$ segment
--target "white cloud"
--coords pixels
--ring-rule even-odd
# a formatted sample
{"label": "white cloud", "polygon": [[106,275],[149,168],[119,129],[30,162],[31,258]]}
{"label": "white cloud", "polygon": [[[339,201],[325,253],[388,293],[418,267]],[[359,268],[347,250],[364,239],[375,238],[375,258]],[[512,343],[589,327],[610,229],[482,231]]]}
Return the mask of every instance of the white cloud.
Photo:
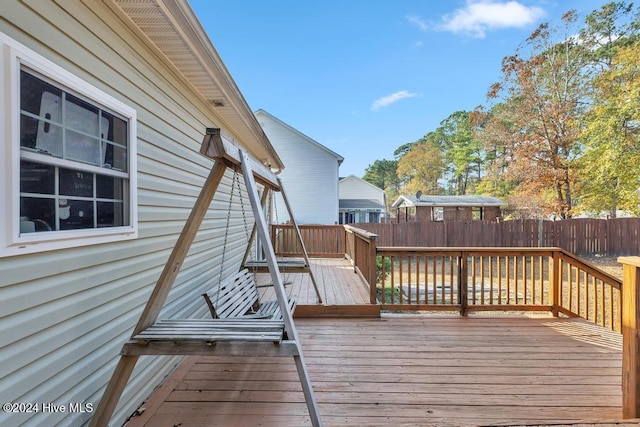
{"label": "white cloud", "polygon": [[412,24],[416,26],[422,31],[426,31],[429,27],[427,23],[423,21],[420,17],[416,16],[416,15],[411,14],[406,16],[407,21]]}
{"label": "white cloud", "polygon": [[372,104],[371,111],[377,111],[381,108],[401,100],[401,99],[414,97],[418,96],[418,94],[410,92],[406,90],[402,90],[394,93],[390,95],[385,96],[378,99]]}
{"label": "white cloud", "polygon": [[445,31],[450,31],[454,33],[462,33],[478,38],[484,38],[487,30],[514,27],[518,28],[526,26],[533,23],[545,15],[545,11],[541,8],[537,7],[528,7],[516,1],[476,0],[467,0],[465,8],[456,9],[453,13],[443,16],[442,21],[438,28]]}

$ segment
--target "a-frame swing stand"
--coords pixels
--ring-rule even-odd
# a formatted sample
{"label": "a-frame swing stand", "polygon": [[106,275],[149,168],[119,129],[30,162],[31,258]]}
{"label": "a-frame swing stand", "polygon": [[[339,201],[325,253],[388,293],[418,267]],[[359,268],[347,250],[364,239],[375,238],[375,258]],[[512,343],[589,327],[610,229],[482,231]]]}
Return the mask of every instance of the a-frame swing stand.
{"label": "a-frame swing stand", "polygon": [[[287,308],[286,293],[257,192],[256,180],[270,190],[279,191],[279,183],[270,170],[253,160],[243,151],[228,141],[222,139],[219,129],[208,129],[200,153],[215,160],[208,177],[138,322],[129,341],[124,344],[119,361],[89,426],[107,426],[140,355],[197,355],[250,356],[290,356],[294,358],[311,420],[314,427],[322,424],[291,312]],[[282,320],[246,319],[197,319],[157,320],[163,306],[227,167],[236,168],[241,168],[256,223],[256,229],[263,248],[277,299],[282,315]]]}
{"label": "a-frame swing stand", "polygon": [[[297,240],[302,252],[303,260],[294,259],[284,260],[282,259],[278,261],[278,268],[281,273],[308,273],[315,292],[318,304],[322,304],[323,301],[312,270],[308,254],[299,228],[292,211],[281,180],[278,176],[277,182],[296,236]],[[254,225],[248,245],[244,255],[242,268],[246,268],[256,273],[269,273],[269,266],[266,260],[248,260],[252,244],[254,243],[256,231],[256,225]],[[261,202],[263,210],[269,195],[272,191],[267,188],[263,195]]]}

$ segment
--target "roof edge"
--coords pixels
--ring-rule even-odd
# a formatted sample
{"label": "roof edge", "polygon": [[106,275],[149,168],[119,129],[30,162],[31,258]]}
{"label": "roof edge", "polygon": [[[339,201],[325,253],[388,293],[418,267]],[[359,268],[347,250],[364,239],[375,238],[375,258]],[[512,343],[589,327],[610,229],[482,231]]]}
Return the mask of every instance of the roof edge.
{"label": "roof edge", "polygon": [[263,109],[259,109],[254,112],[254,114],[256,117],[260,114],[262,114],[277,122],[303,138],[327,152],[331,155],[337,158],[339,165],[344,161],[344,157],[333,151],[327,147],[310,137],[306,135],[300,131]]}

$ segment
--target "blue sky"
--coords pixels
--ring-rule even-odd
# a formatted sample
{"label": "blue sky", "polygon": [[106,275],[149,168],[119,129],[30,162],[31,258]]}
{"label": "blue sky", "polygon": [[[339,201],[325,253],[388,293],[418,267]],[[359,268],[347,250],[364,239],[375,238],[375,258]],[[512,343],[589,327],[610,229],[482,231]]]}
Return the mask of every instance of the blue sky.
{"label": "blue sky", "polygon": [[363,175],[366,167],[378,159],[392,159],[394,150],[400,145],[418,140],[455,111],[472,109],[486,102],[487,88],[500,79],[501,59],[514,51],[541,22],[558,23],[563,13],[574,8],[583,16],[609,2],[601,0],[225,0],[188,0],[251,108],[264,110],[344,157],[339,175]]}

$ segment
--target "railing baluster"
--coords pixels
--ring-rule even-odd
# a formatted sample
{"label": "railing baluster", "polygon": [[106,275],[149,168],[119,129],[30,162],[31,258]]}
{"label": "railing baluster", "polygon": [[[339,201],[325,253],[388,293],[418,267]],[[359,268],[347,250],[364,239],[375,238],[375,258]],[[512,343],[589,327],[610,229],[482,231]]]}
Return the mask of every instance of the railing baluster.
{"label": "railing baluster", "polygon": [[467,283],[468,275],[468,256],[466,252],[462,252],[459,258],[458,267],[458,296],[460,307],[460,314],[466,317],[468,306],[468,281]]}
{"label": "railing baluster", "polygon": [[495,304],[493,288],[493,278],[494,280],[493,273],[493,267],[494,257],[488,257],[489,263],[489,271],[488,273],[489,277],[490,297],[490,304]]}
{"label": "railing baluster", "polygon": [[575,273],[576,298],[577,305],[577,313],[581,316],[584,312],[584,305],[583,301],[584,295],[583,286],[581,278],[581,271],[577,267],[573,266]]}
{"label": "railing baluster", "polygon": [[449,288],[450,290],[449,295],[449,303],[452,304],[454,303],[454,289],[458,288],[456,283],[454,286],[454,257],[450,256],[449,257],[449,263],[450,281]]}
{"label": "railing baluster", "polygon": [[471,267],[472,273],[472,287],[473,297],[472,295],[473,304],[476,305],[477,303],[477,285],[476,281],[477,271],[477,265],[476,261],[477,257],[473,255],[472,259],[472,263]]}
{"label": "railing baluster", "polygon": [[498,276],[498,304],[503,304],[502,289],[502,258],[501,256],[497,256],[497,266],[498,270],[497,274]]}
{"label": "railing baluster", "polygon": [[433,304],[436,304],[437,298],[437,268],[436,270],[437,261],[435,256],[432,257],[433,266],[432,264],[433,270],[433,281],[432,279],[433,285],[433,290],[432,294],[433,296],[432,301],[433,299]]}

